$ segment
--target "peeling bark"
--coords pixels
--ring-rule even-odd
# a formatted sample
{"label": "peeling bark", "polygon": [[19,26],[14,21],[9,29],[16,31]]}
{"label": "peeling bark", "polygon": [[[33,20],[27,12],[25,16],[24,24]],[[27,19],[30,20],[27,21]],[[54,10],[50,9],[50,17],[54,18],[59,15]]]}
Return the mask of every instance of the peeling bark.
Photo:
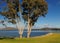
{"label": "peeling bark", "polygon": [[16,24],[16,25],[18,29],[19,34],[20,36],[18,37],[22,38],[22,36],[24,28],[20,27],[19,23]]}
{"label": "peeling bark", "polygon": [[32,25],[30,25],[30,19],[28,17],[28,26],[27,37],[28,39],[30,37],[31,29]]}

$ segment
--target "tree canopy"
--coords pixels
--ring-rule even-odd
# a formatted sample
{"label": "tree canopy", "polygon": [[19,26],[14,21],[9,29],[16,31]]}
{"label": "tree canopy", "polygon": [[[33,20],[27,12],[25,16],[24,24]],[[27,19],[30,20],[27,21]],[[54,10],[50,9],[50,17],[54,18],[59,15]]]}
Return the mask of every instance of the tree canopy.
{"label": "tree canopy", "polygon": [[44,0],[23,0],[22,5],[23,11],[22,16],[23,14],[23,19],[26,21],[28,21],[28,16],[30,20],[30,26],[31,24],[34,25],[37,20],[40,16],[44,16],[44,18],[47,13],[48,9],[48,7],[47,2]]}
{"label": "tree canopy", "polygon": [[[15,18],[19,17],[17,13],[18,11],[19,13],[19,11],[22,7],[22,12],[23,10],[22,15],[22,16],[24,20],[24,21],[28,21],[28,16],[30,20],[30,24],[34,25],[37,20],[40,16],[44,16],[44,18],[47,13],[48,9],[48,7],[47,2],[44,0],[22,0],[22,3],[20,4],[19,0],[5,0],[7,4],[8,9],[7,7],[8,11],[6,12],[0,12],[0,14],[1,14],[7,18],[10,19],[12,19],[12,21],[16,21],[13,19],[17,19]],[[21,8],[20,9],[20,7],[21,7]]]}
{"label": "tree canopy", "polygon": [[4,0],[7,4],[7,6],[4,6],[6,7],[8,11],[4,11],[4,7],[3,9],[3,12],[0,12],[0,15],[5,16],[9,21],[10,22],[14,24],[16,23],[15,19],[19,17],[17,13],[18,11],[19,13],[19,0]]}

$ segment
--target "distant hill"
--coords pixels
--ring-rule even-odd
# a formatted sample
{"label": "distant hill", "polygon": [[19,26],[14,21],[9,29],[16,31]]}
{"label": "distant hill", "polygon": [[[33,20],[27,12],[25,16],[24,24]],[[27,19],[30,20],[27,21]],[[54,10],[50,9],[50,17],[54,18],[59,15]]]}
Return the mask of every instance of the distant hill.
{"label": "distant hill", "polygon": [[[39,29],[32,29],[32,31],[36,31],[43,30],[60,30],[60,28],[41,28]],[[13,27],[8,27],[6,28],[0,28],[0,30],[19,30]],[[27,31],[27,29],[23,29],[26,31]]]}
{"label": "distant hill", "polygon": [[60,30],[60,28],[41,28],[39,29],[32,29],[32,31],[36,31],[43,30]]}
{"label": "distant hill", "polygon": [[18,30],[16,28],[12,27],[9,27],[5,28],[0,28],[0,30]]}
{"label": "distant hill", "polygon": [[44,30],[60,30],[60,28],[41,28]]}
{"label": "distant hill", "polygon": [[40,30],[60,30],[60,28],[43,28]]}

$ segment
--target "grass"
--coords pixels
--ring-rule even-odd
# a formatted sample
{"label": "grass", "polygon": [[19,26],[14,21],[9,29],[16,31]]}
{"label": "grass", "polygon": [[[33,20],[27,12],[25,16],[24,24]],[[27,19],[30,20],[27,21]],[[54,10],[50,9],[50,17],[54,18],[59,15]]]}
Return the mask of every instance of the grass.
{"label": "grass", "polygon": [[55,34],[44,36],[43,38],[42,36],[30,38],[26,38],[18,39],[20,38],[10,39],[4,39],[0,40],[0,43],[60,43],[60,34],[58,33],[53,33]]}

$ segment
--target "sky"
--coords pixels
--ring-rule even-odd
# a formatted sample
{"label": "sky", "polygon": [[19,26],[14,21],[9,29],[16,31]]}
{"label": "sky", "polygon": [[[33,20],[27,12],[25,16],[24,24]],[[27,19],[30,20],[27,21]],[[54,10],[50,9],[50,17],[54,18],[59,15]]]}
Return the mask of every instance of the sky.
{"label": "sky", "polygon": [[[47,12],[46,17],[39,17],[39,18],[33,27],[34,28],[38,28],[47,27],[51,27],[56,28],[54,27],[59,28],[60,28],[60,0],[46,0],[46,1],[48,4],[48,14]],[[1,5],[0,3],[0,8],[2,8],[2,7],[6,5],[7,4],[3,3]],[[0,16],[0,20],[4,19],[2,18],[4,17]],[[14,26],[12,24],[8,24],[8,26]],[[0,23],[0,28],[2,26]],[[1,9],[0,10],[1,12],[2,10]],[[1,0],[0,1],[1,3]]]}
{"label": "sky", "polygon": [[55,28],[53,27],[60,28],[60,0],[46,0],[48,4],[48,12],[45,18],[44,17],[40,17],[37,22],[36,24],[37,26],[35,27],[39,27],[37,28],[42,27],[51,27]]}

